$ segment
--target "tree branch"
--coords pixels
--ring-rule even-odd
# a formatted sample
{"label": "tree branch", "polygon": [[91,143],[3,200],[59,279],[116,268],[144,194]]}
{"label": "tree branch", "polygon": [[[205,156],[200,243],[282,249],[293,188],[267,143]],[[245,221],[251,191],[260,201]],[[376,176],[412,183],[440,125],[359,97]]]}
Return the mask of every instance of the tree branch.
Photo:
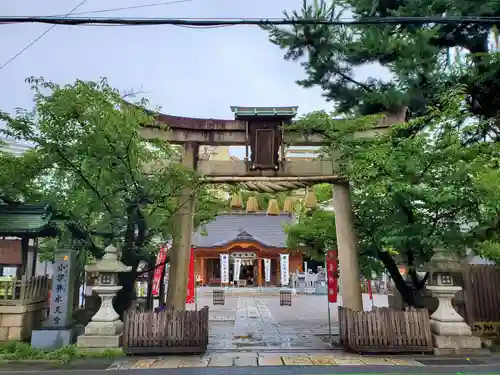
{"label": "tree branch", "polygon": [[105,208],[108,213],[113,217],[113,212],[111,208],[99,191],[89,180],[84,174],[82,170],[77,167],[60,149],[58,146],[53,144],[52,146],[54,147],[56,151],[63,160],[64,162],[68,164],[75,173],[82,179],[84,183],[96,196],[101,202]]}

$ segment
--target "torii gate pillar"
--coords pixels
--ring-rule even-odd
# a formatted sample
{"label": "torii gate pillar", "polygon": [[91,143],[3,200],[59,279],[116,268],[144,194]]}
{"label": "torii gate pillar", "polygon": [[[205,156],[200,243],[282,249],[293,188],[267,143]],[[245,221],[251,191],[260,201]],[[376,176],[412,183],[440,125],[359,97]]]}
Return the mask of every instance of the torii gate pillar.
{"label": "torii gate pillar", "polygon": [[359,268],[359,252],[357,244],[352,207],[349,184],[340,182],[333,185],[333,202],[335,214],[336,232],[338,252],[338,257],[340,268],[341,294],[343,307],[346,307],[356,311],[363,311],[362,295],[361,288]]}
{"label": "torii gate pillar", "polygon": [[[186,186],[180,190],[177,202],[177,211],[174,216],[174,233],[172,247],[170,251],[171,266],[169,270],[169,279],[166,304],[168,308],[173,308],[176,310],[185,310],[186,304],[187,283],[190,253],[192,231],[193,231],[194,204],[195,198],[192,186]],[[199,145],[193,142],[187,142],[183,144],[184,150],[182,157],[182,165],[187,168],[196,169]]]}

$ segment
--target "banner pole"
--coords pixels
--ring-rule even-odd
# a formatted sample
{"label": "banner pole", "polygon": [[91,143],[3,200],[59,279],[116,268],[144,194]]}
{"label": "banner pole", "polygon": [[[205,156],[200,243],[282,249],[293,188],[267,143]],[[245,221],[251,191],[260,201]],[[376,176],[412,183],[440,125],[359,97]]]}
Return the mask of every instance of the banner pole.
{"label": "banner pole", "polygon": [[194,290],[195,294],[195,311],[198,311],[198,286],[196,280],[195,282],[195,292]]}
{"label": "banner pole", "polygon": [[[332,338],[331,321],[331,312],[329,299],[329,295],[328,293],[327,295],[327,303],[328,321],[329,337],[330,343],[332,342]],[[324,268],[326,272],[327,280],[327,286],[328,284],[328,279],[329,269],[328,271],[326,256],[328,254],[325,254],[325,259]],[[327,293],[331,292],[330,291],[328,286],[327,291]]]}

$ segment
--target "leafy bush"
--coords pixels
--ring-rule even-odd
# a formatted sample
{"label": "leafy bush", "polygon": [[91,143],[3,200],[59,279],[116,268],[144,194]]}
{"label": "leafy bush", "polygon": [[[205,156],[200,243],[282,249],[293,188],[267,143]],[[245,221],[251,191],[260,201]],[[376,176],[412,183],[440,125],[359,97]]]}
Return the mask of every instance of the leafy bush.
{"label": "leafy bush", "polygon": [[34,348],[30,345],[26,343],[15,341],[10,341],[5,343],[0,344],[0,360],[57,360],[63,362],[68,362],[80,358],[113,358],[124,355],[120,349],[108,349],[96,351],[81,350],[74,345],[69,346],[55,350],[46,350]]}

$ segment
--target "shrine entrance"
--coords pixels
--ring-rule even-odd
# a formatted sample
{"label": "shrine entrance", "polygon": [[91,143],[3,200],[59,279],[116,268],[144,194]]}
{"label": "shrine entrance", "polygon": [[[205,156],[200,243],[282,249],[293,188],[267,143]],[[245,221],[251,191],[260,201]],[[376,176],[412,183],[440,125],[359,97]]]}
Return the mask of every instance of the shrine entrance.
{"label": "shrine entrance", "polygon": [[[348,183],[332,173],[335,160],[286,160],[285,155],[285,145],[290,144],[298,146],[324,146],[324,141],[318,134],[305,135],[285,129],[297,113],[298,107],[245,107],[231,106],[235,120],[206,119],[172,116],[161,114],[156,119],[168,126],[168,131],[162,126],[151,125],[142,128],[140,134],[143,138],[164,140],[184,146],[181,161],[185,167],[197,170],[207,184],[215,184],[219,183],[237,185],[250,191],[273,193],[302,189],[320,183],[328,182],[334,184],[334,196],[332,201],[335,212],[339,263],[341,268],[348,271],[340,273],[345,306],[354,310],[361,310],[362,306],[356,235],[353,226],[353,216]],[[173,240],[170,279],[187,281],[189,258],[189,249],[192,245],[193,219],[194,210],[193,187],[185,186],[179,194],[178,203],[179,209],[176,214],[176,225],[180,233]],[[226,146],[245,146],[246,155],[244,160],[203,160],[199,158],[199,145]],[[185,309],[186,283],[180,281],[179,285],[169,284],[167,304],[176,309]],[[381,132],[393,125],[404,122],[405,110],[398,113],[384,113],[375,127],[377,132]],[[367,130],[359,136],[373,136],[373,130]]]}
{"label": "shrine entrance", "polygon": [[[339,263],[341,268],[340,279],[344,307],[358,311],[363,309],[356,236],[353,225],[353,217],[348,183],[332,173],[335,160],[286,160],[285,155],[285,145],[292,144],[299,146],[324,146],[321,136],[314,134],[306,136],[285,129],[297,113],[298,107],[232,107],[234,120],[204,119],[172,116],[160,114],[157,119],[169,127],[151,125],[141,129],[140,136],[150,139],[159,139],[184,146],[181,161],[183,166],[199,171],[205,184],[232,184],[250,191],[275,194],[282,192],[307,188],[320,183],[331,183],[334,188],[334,196],[332,200],[335,216]],[[291,262],[295,255],[293,249],[287,249],[285,243],[278,246],[271,244],[273,236],[269,236],[264,239],[252,233],[252,227],[237,231],[224,231],[227,236],[211,243],[197,243],[198,238],[192,238],[194,209],[193,187],[185,186],[178,196],[178,210],[175,215],[177,234],[173,239],[169,277],[176,283],[169,283],[167,295],[167,309],[184,310],[186,306],[186,293],[190,248],[193,246],[202,285],[229,284],[226,274],[238,262],[237,269],[248,283],[263,287],[263,263],[267,258],[276,268],[276,273],[271,276],[277,288],[288,284],[279,275],[294,269]],[[326,296],[318,296],[322,302],[312,296],[305,296],[301,304],[293,302],[292,308],[279,306],[279,299],[276,295],[268,297],[237,297],[221,306],[210,307],[211,337],[217,337],[217,322],[233,319],[230,332],[233,337],[232,345],[242,348],[255,345],[253,332],[261,332],[259,343],[277,349],[290,349],[293,343],[302,343],[301,349],[312,349],[303,337],[310,338],[326,333],[324,323],[315,327],[314,318],[325,319]],[[225,146],[245,146],[245,160],[209,160],[199,157],[200,145]],[[385,113],[376,127],[378,132],[404,121],[404,113],[394,114]],[[288,268],[280,270],[280,260],[285,255],[288,260]],[[230,257],[233,266],[226,267],[220,260]],[[220,333],[227,336],[228,327],[222,327]],[[249,258],[241,259],[241,252],[251,254]],[[262,220],[275,215],[270,214],[258,218]],[[368,131],[363,137],[374,133]]]}
{"label": "shrine entrance", "polygon": [[229,254],[230,268],[231,268],[230,275],[230,280],[235,280],[234,282],[235,286],[240,287],[244,287],[257,286],[258,284],[257,280],[259,276],[257,268],[257,257],[255,253],[249,252],[237,251]]}

